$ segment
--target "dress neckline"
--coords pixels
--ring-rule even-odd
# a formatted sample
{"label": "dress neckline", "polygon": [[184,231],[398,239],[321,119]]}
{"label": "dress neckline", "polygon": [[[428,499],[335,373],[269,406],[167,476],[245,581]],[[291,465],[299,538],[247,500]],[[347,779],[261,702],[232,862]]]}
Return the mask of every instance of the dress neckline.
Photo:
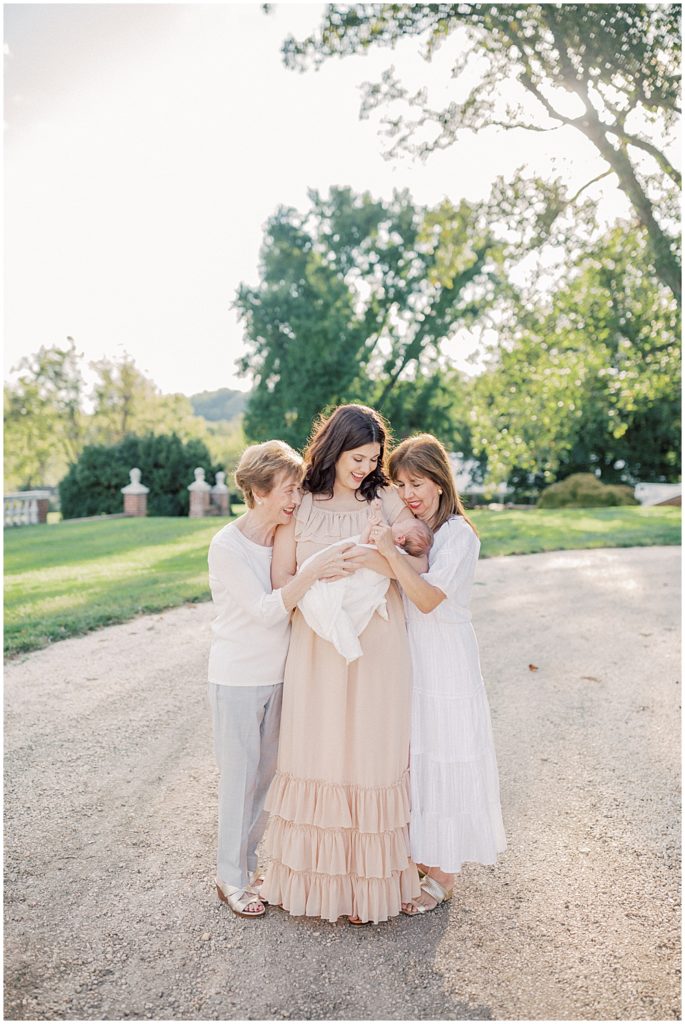
{"label": "dress neckline", "polygon": [[368,509],[370,502],[365,499],[364,501],[358,503],[358,507],[354,509],[345,509],[329,508],[323,507],[320,503],[316,502],[313,495],[312,496],[311,508],[314,510],[341,515],[359,514],[361,512],[368,512]]}
{"label": "dress neckline", "polygon": [[344,510],[321,508],[315,504],[312,504],[313,510],[338,515],[357,515],[363,513],[368,512],[368,503],[364,503],[366,504],[357,509]]}

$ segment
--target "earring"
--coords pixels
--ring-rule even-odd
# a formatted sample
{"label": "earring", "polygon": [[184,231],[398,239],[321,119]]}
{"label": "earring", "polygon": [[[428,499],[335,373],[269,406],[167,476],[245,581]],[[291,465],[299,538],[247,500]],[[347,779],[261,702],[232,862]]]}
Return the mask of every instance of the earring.
{"label": "earring", "polygon": [[438,489],[438,494],[441,495],[443,494],[441,493],[443,493],[441,489]]}

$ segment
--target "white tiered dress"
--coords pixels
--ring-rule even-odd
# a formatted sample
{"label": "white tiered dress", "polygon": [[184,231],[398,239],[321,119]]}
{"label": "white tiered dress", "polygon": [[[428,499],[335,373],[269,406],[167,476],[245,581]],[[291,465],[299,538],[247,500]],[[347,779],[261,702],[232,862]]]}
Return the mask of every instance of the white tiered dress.
{"label": "white tiered dress", "polygon": [[501,812],[498,775],[488,701],[481,673],[478,648],[469,609],[473,581],[480,548],[478,537],[462,516],[453,516],[437,531],[429,557],[429,571],[422,577],[445,593],[447,598],[429,614],[424,614],[404,596],[413,670],[410,772],[412,802],[410,832],[411,850],[414,862],[456,874],[466,861],[493,865],[497,855],[507,848]]}

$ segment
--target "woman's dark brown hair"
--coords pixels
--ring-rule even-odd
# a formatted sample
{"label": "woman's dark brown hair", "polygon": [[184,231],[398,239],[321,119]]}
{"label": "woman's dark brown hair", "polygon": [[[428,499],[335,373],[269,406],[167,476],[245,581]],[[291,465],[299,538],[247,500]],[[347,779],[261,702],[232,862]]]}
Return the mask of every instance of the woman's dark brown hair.
{"label": "woman's dark brown hair", "polygon": [[333,495],[336,462],[344,452],[372,443],[379,443],[380,451],[376,468],[364,478],[357,491],[365,500],[370,501],[376,497],[379,489],[388,485],[389,481],[384,470],[384,459],[385,447],[388,437],[388,429],[380,414],[368,407],[355,404],[348,404],[337,407],[327,416],[319,417],[304,453],[306,468],[303,489],[312,493]]}
{"label": "woman's dark brown hair", "polygon": [[392,451],[389,460],[389,473],[392,480],[396,483],[400,471],[431,479],[442,492],[434,520],[430,524],[435,532],[453,515],[462,516],[477,535],[478,531],[466,514],[461,500],[458,494],[451,466],[446,452],[443,446],[433,435],[425,433],[406,439]]}

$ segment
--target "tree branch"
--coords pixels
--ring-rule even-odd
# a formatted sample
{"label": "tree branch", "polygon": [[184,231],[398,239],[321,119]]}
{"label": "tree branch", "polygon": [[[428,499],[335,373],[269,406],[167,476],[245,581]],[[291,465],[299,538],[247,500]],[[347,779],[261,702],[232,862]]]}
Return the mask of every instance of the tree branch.
{"label": "tree branch", "polygon": [[[656,272],[666,286],[670,288],[677,300],[681,301],[682,287],[680,262],[671,247],[671,242],[656,220],[653,205],[636,176],[635,170],[624,149],[616,148],[608,137],[609,127],[601,119],[589,96],[586,80],[576,76],[574,88],[586,107],[586,115],[576,121],[576,125],[596,147],[600,153],[617,175],[621,189],[626,193],[640,221],[647,230],[655,260]],[[551,7],[543,7],[544,15],[563,63],[569,64],[570,60],[563,32],[555,17],[555,10]]]}
{"label": "tree branch", "polygon": [[615,136],[621,139],[630,145],[643,150],[648,153],[654,158],[661,168],[674,182],[679,188],[682,187],[682,175],[671,163],[665,155],[655,146],[651,143],[633,134],[618,126],[605,125],[606,132]]}
{"label": "tree branch", "polygon": [[504,122],[496,120],[491,120],[488,124],[483,126],[484,128],[492,126],[501,127],[507,129],[514,129],[518,128],[530,131],[539,132],[546,132],[555,131],[562,127],[561,125],[555,125],[548,127],[543,127],[522,122]]}
{"label": "tree branch", "polygon": [[435,305],[427,312],[416,333],[401,355],[399,363],[389,376],[387,382],[375,404],[380,411],[390,392],[397,382],[404,369],[414,360],[418,360],[421,354],[423,342],[432,324],[443,314],[445,309],[480,272],[484,264],[489,248],[487,244],[476,250],[474,262],[459,275],[449,289],[443,289]]}
{"label": "tree branch", "polygon": [[596,176],[585,184],[568,200],[566,205],[570,205],[574,203],[585,190],[598,181],[614,173],[613,169],[609,167],[609,169]]}

